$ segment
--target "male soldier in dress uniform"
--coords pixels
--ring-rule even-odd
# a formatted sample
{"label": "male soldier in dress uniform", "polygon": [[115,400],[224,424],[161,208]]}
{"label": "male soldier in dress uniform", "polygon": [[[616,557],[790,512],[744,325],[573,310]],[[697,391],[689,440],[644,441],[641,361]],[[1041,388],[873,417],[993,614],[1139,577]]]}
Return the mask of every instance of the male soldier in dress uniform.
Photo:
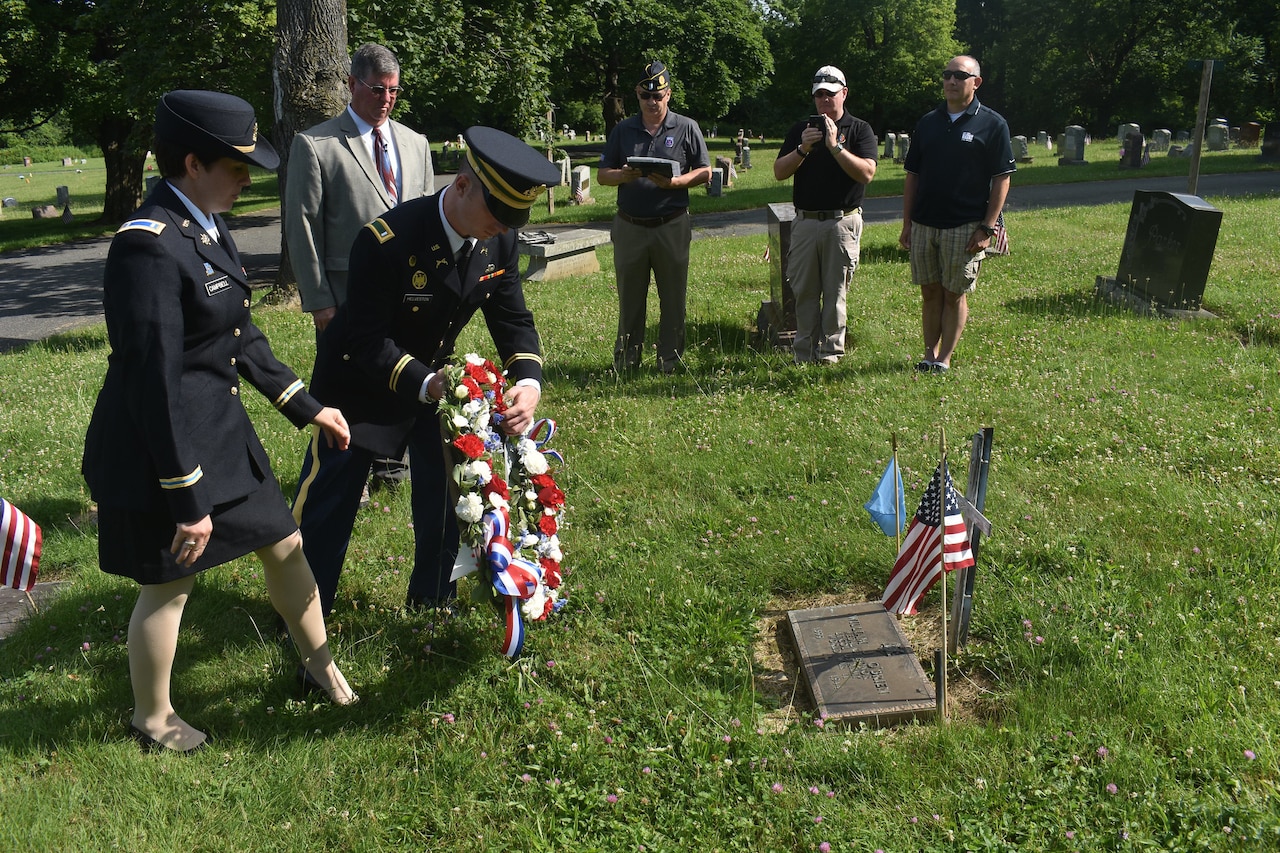
{"label": "male soldier in dress uniform", "polygon": [[449,492],[436,403],[446,390],[445,377],[435,372],[453,352],[459,335],[475,312],[482,312],[510,385],[504,431],[518,435],[530,426],[539,399],[542,362],[538,335],[521,287],[515,229],[528,222],[530,208],[547,186],[560,183],[560,170],[527,144],[494,128],[473,127],[465,131],[466,158],[452,184],[436,194],[404,203],[364,227],[355,240],[350,257],[348,299],[320,336],[311,389],[320,401],[341,409],[352,429],[351,448],[342,452],[314,439],[303,464],[294,507],[326,615],[331,611],[363,484],[374,456],[397,456],[408,445],[413,485],[411,498],[415,535],[415,563],[406,594],[408,607],[445,607],[457,591],[449,579],[459,546],[459,534]]}

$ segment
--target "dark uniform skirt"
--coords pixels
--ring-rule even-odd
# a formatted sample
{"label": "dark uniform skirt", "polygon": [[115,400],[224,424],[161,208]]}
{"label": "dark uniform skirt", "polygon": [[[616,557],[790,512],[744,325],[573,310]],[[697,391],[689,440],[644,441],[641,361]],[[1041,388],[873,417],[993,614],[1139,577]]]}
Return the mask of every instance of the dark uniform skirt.
{"label": "dark uniform skirt", "polygon": [[213,529],[211,539],[195,564],[190,566],[176,564],[177,555],[170,553],[176,529],[174,520],[166,513],[151,513],[100,505],[98,511],[100,569],[106,572],[131,578],[142,584],[160,584],[180,579],[227,562],[286,538],[298,528],[273,476],[260,483],[257,489],[246,497],[215,506],[211,514]]}

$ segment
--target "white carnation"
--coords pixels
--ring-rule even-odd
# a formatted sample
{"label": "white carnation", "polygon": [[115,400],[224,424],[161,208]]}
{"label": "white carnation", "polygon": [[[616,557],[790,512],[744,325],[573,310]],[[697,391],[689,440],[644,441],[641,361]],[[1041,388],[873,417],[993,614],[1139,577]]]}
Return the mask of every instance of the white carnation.
{"label": "white carnation", "polygon": [[488,463],[482,460],[472,460],[466,464],[463,475],[466,479],[477,482],[482,485],[489,483],[492,478],[492,472]]}
{"label": "white carnation", "polygon": [[470,493],[460,498],[455,511],[458,518],[467,523],[477,523],[483,518],[484,506],[480,496],[474,493]]}
{"label": "white carnation", "polygon": [[523,441],[522,443],[521,462],[530,475],[536,476],[545,473],[549,470],[549,466],[544,455],[535,448],[532,453],[527,453],[523,451]]}
{"label": "white carnation", "polygon": [[544,584],[539,583],[531,596],[521,602],[521,610],[525,619],[535,621],[543,619],[546,602],[546,588]]}

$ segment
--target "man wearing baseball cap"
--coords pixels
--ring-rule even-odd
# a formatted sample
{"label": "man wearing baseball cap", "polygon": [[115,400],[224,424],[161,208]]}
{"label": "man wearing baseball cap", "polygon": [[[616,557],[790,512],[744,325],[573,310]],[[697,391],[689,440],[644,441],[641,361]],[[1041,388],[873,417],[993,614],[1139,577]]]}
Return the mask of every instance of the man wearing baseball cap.
{"label": "man wearing baseball cap", "polygon": [[[614,352],[614,367],[619,373],[639,367],[645,343],[647,298],[651,271],[661,304],[656,364],[663,373],[673,372],[683,357],[686,335],[685,320],[689,255],[692,227],[688,212],[689,188],[710,182],[710,157],[700,129],[694,121],[670,110],[671,75],[662,61],[649,61],[635,89],[641,112],[620,122],[609,135],[599,164],[598,179],[603,186],[618,186],[618,211],[611,228],[619,306],[619,320]],[[627,164],[634,156],[675,162],[677,168],[669,174]]]}
{"label": "man wearing baseball cap", "polygon": [[819,67],[812,80],[814,114],[790,127],[773,166],[777,181],[793,177],[793,200],[796,213],[787,260],[788,276],[795,296],[797,328],[793,348],[795,362],[834,364],[845,354],[847,291],[859,262],[862,217],[861,206],[866,187],[876,172],[876,140],[870,125],[843,109],[848,92],[844,73],[831,64]]}
{"label": "man wearing baseball cap", "polygon": [[294,507],[326,615],[331,611],[365,480],[375,456],[398,457],[408,447],[413,487],[411,494],[416,559],[408,586],[408,607],[448,607],[457,589],[449,579],[459,546],[459,532],[449,499],[437,404],[445,391],[445,377],[435,372],[454,351],[457,338],[477,311],[482,312],[510,385],[504,431],[517,435],[530,427],[539,398],[542,360],[535,322],[522,294],[516,229],[527,223],[534,200],[560,180],[560,170],[523,141],[493,128],[476,126],[465,131],[466,157],[454,181],[440,192],[401,204],[362,228],[351,247],[348,298],[319,337],[311,387],[319,399],[342,410],[352,428],[351,448],[340,451],[314,439],[303,462]]}

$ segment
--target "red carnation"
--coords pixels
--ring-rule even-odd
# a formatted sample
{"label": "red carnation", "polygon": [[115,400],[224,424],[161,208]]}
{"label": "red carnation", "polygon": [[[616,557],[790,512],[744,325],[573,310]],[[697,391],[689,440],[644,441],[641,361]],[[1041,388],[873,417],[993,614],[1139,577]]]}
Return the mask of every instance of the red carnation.
{"label": "red carnation", "polygon": [[472,377],[463,377],[462,384],[468,391],[470,400],[478,399],[483,396],[483,391]]}
{"label": "red carnation", "polygon": [[507,483],[499,477],[493,476],[489,482],[482,488],[482,492],[486,497],[491,494],[496,494],[504,500],[509,500],[509,491]]}
{"label": "red carnation", "polygon": [[538,560],[544,572],[544,582],[549,589],[555,589],[559,587],[562,581],[560,566],[558,562],[547,557],[543,557]]}
{"label": "red carnation", "polygon": [[465,434],[459,436],[452,442],[454,447],[462,453],[469,459],[478,459],[485,453],[484,441],[474,434]]}
{"label": "red carnation", "polygon": [[549,473],[544,473],[533,476],[531,480],[534,487],[539,490],[549,487],[556,487],[555,479]]}
{"label": "red carnation", "polygon": [[552,536],[556,535],[558,528],[556,517],[553,515],[544,515],[539,518],[538,525],[539,530],[546,536]]}
{"label": "red carnation", "polygon": [[557,509],[563,506],[565,502],[565,494],[554,483],[538,490],[537,495],[538,500],[545,506],[553,509]]}

